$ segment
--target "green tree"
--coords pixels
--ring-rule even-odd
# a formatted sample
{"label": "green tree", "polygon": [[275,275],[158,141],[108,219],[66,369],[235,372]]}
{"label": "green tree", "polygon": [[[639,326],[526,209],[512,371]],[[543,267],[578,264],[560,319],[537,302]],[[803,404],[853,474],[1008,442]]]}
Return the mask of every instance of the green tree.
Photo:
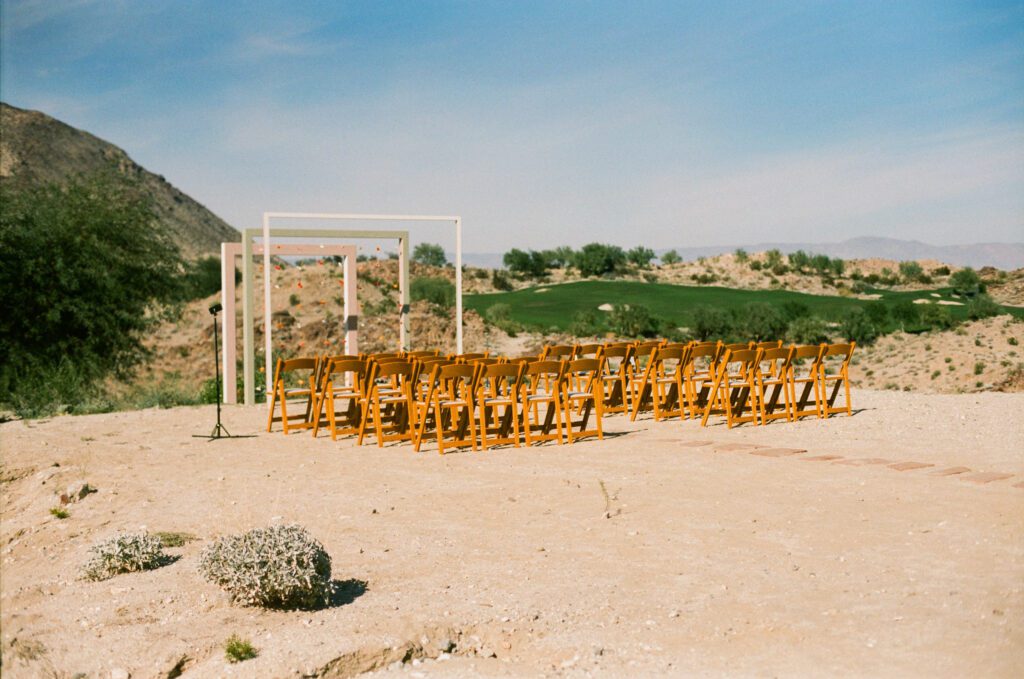
{"label": "green tree", "polygon": [[[210,256],[201,258],[185,266],[186,270],[182,284],[182,294],[185,301],[204,298],[217,293],[221,291],[221,262],[219,257]],[[241,271],[235,270],[235,284],[241,283]]]}
{"label": "green tree", "polygon": [[582,276],[597,276],[615,272],[623,266],[627,258],[621,247],[597,243],[591,243],[584,246],[577,252],[574,263]]}
{"label": "green tree", "polygon": [[597,335],[601,330],[603,320],[597,311],[590,309],[585,309],[576,312],[570,325],[569,332],[576,337],[587,337]]}
{"label": "green tree", "polygon": [[827,273],[831,268],[831,260],[827,255],[817,254],[811,257],[810,264],[813,269],[819,274]]}
{"label": "green tree", "polygon": [[783,256],[780,250],[776,249],[770,249],[765,254],[765,260],[764,264],[765,268],[772,269],[784,265]]}
{"label": "green tree", "polygon": [[[164,318],[183,293],[181,255],[166,230],[155,220],[151,199],[123,180],[105,176],[96,176],[19,192],[6,186],[0,192],[0,287],[4,292],[4,313],[0,314],[0,400],[9,403],[26,415],[47,413],[83,393],[68,393],[73,384],[84,392],[109,375],[124,378],[149,355],[142,341],[146,331]],[[58,372],[75,375],[64,388],[59,384],[42,400],[32,397],[36,386],[51,379]]]}
{"label": "green tree", "polygon": [[503,263],[511,272],[527,278],[537,278],[545,276],[548,271],[548,261],[543,253],[533,250],[525,251],[514,248],[503,255]]}
{"label": "green tree", "polygon": [[670,265],[675,264],[680,262],[681,258],[676,251],[677,250],[672,249],[664,253],[660,258],[661,264]]}
{"label": "green tree", "polygon": [[575,252],[571,247],[565,246],[542,251],[541,253],[544,258],[547,268],[560,269],[570,267],[575,256]]}
{"label": "green tree", "polygon": [[955,327],[957,323],[947,307],[934,304],[921,305],[920,320],[922,324],[934,329],[946,330]]}
{"label": "green tree", "polygon": [[436,267],[444,267],[447,263],[446,255],[443,249],[440,245],[424,242],[416,245],[413,251],[412,258],[413,261],[424,265]]}
{"label": "green tree", "polygon": [[637,246],[626,252],[626,257],[629,262],[640,268],[648,268],[651,260],[655,258],[655,254],[652,249],[642,246]]}
{"label": "green tree", "polygon": [[737,248],[734,252],[734,256],[735,260],[739,263],[746,263],[749,259],[749,255],[746,250],[741,248]]}
{"label": "green tree", "polygon": [[729,313],[719,308],[701,305],[696,307],[692,310],[691,327],[692,333],[700,340],[718,339],[730,336],[734,330],[733,318]]}

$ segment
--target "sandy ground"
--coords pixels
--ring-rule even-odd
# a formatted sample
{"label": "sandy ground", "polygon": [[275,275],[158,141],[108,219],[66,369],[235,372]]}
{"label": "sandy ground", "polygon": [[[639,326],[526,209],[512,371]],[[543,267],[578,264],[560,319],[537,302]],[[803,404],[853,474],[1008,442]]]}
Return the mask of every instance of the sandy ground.
{"label": "sandy ground", "polygon": [[[263,432],[264,410],[235,407],[224,413],[229,430],[254,437],[208,442],[190,436],[212,428],[213,406],[0,424],[3,459],[0,602],[4,677],[184,677],[394,676],[844,676],[907,677],[1019,676],[1024,650],[1024,396],[1017,394],[938,395],[855,390],[856,416],[740,428],[608,417],[605,441],[438,456],[433,448],[417,455],[406,445],[356,447],[352,442]],[[233,606],[197,573],[198,554],[211,537],[278,522],[299,522],[324,543],[343,591],[331,607],[315,612],[264,611]],[[76,578],[90,545],[117,530],[193,532],[200,539],[172,552],[182,557],[165,568],[94,583]],[[50,516],[56,492],[79,479],[99,490],[71,506],[69,519]],[[223,642],[233,633],[251,639],[260,657],[234,666],[224,661]]]}

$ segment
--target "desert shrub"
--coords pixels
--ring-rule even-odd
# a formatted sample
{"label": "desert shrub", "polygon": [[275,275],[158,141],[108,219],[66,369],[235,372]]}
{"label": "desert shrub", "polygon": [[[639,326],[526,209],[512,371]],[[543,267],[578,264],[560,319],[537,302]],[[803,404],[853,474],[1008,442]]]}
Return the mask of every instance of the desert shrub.
{"label": "desert shrub", "polygon": [[760,260],[751,260],[749,264],[751,270],[758,271],[762,270],[763,266]]}
{"label": "desert shrub", "polygon": [[223,588],[235,603],[273,608],[304,609],[318,608],[327,604],[331,593],[331,559],[320,543],[308,534],[301,526],[295,524],[254,529],[242,534],[223,537],[208,546],[201,554],[199,571],[206,579]]}
{"label": "desert shrub", "polygon": [[892,305],[890,312],[892,318],[904,328],[916,325],[920,320],[920,311],[917,305],[910,300],[901,300]]}
{"label": "desert shrub", "polygon": [[859,344],[870,344],[879,336],[880,332],[877,326],[874,325],[865,311],[858,308],[851,310],[843,320],[841,327],[843,334],[848,340],[857,342]]}
{"label": "desert shrub", "polygon": [[162,547],[181,547],[188,543],[197,539],[195,535],[189,533],[177,531],[161,531],[153,534],[161,543]]}
{"label": "desert shrub", "polygon": [[922,305],[920,316],[920,323],[933,329],[948,330],[958,325],[947,307],[934,304]]}
{"label": "desert shrub", "polygon": [[972,296],[985,291],[985,287],[976,271],[969,266],[954,273],[950,276],[949,283],[957,294],[963,295]]}
{"label": "desert shrub", "polygon": [[241,638],[237,635],[232,635],[225,643],[225,657],[231,663],[236,663],[255,658],[258,654],[258,650],[247,640]]}
{"label": "desert shrub", "polygon": [[950,271],[949,266],[943,265],[932,270],[931,273],[934,276],[950,276]]}
{"label": "desert shrub", "polygon": [[804,250],[798,250],[788,255],[788,259],[789,265],[794,269],[798,271],[803,271],[811,266],[811,257]]}
{"label": "desert shrub", "polygon": [[784,265],[783,256],[780,250],[776,249],[772,249],[765,252],[764,264],[764,268],[771,269],[777,266]]}
{"label": "desert shrub", "polygon": [[[186,301],[208,297],[221,291],[221,262],[219,257],[210,256],[199,259],[185,266],[185,271],[182,282],[183,287],[182,294],[182,299]],[[241,283],[241,271],[235,270],[235,284]]]}
{"label": "desert shrub", "polygon": [[512,317],[512,309],[510,305],[506,303],[497,303],[487,308],[484,315],[487,321],[514,337],[521,329],[520,325]]}
{"label": "desert shrub", "polygon": [[421,277],[413,280],[410,286],[410,297],[412,301],[426,301],[445,309],[451,308],[455,302],[455,288],[452,282],[444,278],[436,277]]}
{"label": "desert shrub", "polygon": [[890,315],[889,310],[885,304],[879,301],[874,301],[865,305],[864,309],[870,321],[878,328],[882,328],[887,324]]}
{"label": "desert shrub", "polygon": [[70,514],[67,510],[62,507],[54,507],[49,510],[51,515],[58,519],[64,519],[69,518]]}
{"label": "desert shrub", "polygon": [[513,289],[513,285],[504,272],[496,269],[492,272],[491,279],[492,284],[495,289],[501,291],[509,291]]}
{"label": "desert shrub", "polygon": [[975,296],[967,305],[967,311],[968,317],[972,320],[977,320],[998,315],[1001,313],[1001,307],[987,294],[982,293]]}
{"label": "desert shrub", "polygon": [[788,266],[782,263],[780,263],[771,267],[771,271],[774,275],[779,276],[784,275],[789,272]]}
{"label": "desert shrub", "polygon": [[438,267],[444,267],[447,263],[446,256],[444,250],[440,245],[429,243],[419,243],[413,248],[412,261],[429,266]]}
{"label": "desert shrub", "polygon": [[[167,231],[155,220],[151,197],[122,179],[98,175],[22,191],[4,183],[0,192],[0,290],[4,290],[4,313],[0,313],[0,402],[7,402],[21,415],[34,416],[59,410],[60,406],[80,399],[108,376],[127,377],[149,354],[142,340],[153,326],[167,318],[181,298],[183,265],[177,248]],[[49,405],[32,392],[45,383],[54,400]],[[70,382],[50,382],[58,369],[74,376]]]}
{"label": "desert shrub", "polygon": [[596,335],[601,332],[603,319],[596,310],[586,309],[575,313],[569,328],[570,333],[578,337],[584,337]]}
{"label": "desert shrub", "polygon": [[576,254],[574,260],[574,265],[583,276],[599,276],[616,272],[626,263],[626,254],[620,247],[598,243],[591,243],[582,247]]}
{"label": "desert shrub", "polygon": [[659,325],[646,306],[635,305],[615,305],[609,315],[609,324],[613,332],[621,336],[629,337],[652,336],[657,333]]}
{"label": "desert shrub", "polygon": [[706,306],[696,306],[692,312],[691,329],[697,339],[704,340],[727,337],[732,334],[734,327],[733,318],[729,313],[719,308]]}
{"label": "desert shrub", "polygon": [[662,264],[669,265],[679,263],[681,260],[681,258],[677,252],[673,249],[668,251],[661,255],[660,260]]}
{"label": "desert shrub", "polygon": [[739,248],[734,251],[734,256],[735,260],[739,263],[746,263],[749,259],[749,254],[743,248]]}
{"label": "desert shrub", "polygon": [[291,293],[289,296],[289,306],[296,306],[300,304],[300,297],[295,293]]}
{"label": "desert shrub", "polygon": [[641,268],[648,268],[651,260],[655,258],[655,254],[653,250],[644,246],[637,246],[626,252],[626,257],[629,262],[634,265]]}
{"label": "desert shrub", "polygon": [[154,569],[166,564],[171,560],[163,551],[161,539],[146,532],[121,534],[93,545],[90,549],[90,557],[82,568],[83,578],[96,581],[105,580],[119,574]]}
{"label": "desert shrub", "polygon": [[923,268],[917,261],[903,261],[899,263],[899,272],[901,277],[907,282],[917,282],[924,274]]}
{"label": "desert shrub", "polygon": [[740,313],[737,324],[741,327],[745,336],[756,341],[771,340],[781,338],[786,330],[788,320],[773,305],[762,302],[753,302],[745,305]]}
{"label": "desert shrub", "polygon": [[795,319],[790,322],[786,331],[786,336],[789,340],[798,344],[818,344],[830,341],[827,325],[823,319],[813,316],[804,316]]}
{"label": "desert shrub", "polygon": [[779,306],[779,310],[788,321],[792,321],[798,318],[802,318],[811,315],[810,307],[806,304],[799,301],[790,300],[784,302]]}

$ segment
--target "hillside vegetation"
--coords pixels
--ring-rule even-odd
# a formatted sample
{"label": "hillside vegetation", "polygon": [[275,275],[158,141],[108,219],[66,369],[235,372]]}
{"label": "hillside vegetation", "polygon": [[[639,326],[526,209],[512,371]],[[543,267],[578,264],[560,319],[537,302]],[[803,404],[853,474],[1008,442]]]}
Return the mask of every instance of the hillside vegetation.
{"label": "hillside vegetation", "polygon": [[240,240],[238,232],[202,205],[166,181],[164,177],[150,172],[133,161],[125,151],[110,143],[39,112],[20,109],[0,102],[0,183],[18,190],[32,189],[51,184],[65,184],[71,179],[82,176],[110,175],[121,180],[150,197],[155,218],[172,237],[186,258],[193,259],[204,254],[219,253],[220,243]]}

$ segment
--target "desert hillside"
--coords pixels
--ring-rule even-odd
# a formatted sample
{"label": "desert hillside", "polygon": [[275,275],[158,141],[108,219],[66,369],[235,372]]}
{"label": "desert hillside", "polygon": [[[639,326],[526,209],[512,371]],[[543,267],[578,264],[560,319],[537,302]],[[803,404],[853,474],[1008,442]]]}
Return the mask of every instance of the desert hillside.
{"label": "desert hillside", "polygon": [[220,243],[240,240],[237,231],[202,205],[172,185],[162,176],[150,172],[133,161],[123,150],[112,144],[37,111],[24,110],[0,102],[0,182],[18,187],[31,187],[46,183],[61,183],[74,176],[108,172],[139,183],[143,191],[153,198],[157,219],[168,228],[180,245],[187,258],[219,253]]}

